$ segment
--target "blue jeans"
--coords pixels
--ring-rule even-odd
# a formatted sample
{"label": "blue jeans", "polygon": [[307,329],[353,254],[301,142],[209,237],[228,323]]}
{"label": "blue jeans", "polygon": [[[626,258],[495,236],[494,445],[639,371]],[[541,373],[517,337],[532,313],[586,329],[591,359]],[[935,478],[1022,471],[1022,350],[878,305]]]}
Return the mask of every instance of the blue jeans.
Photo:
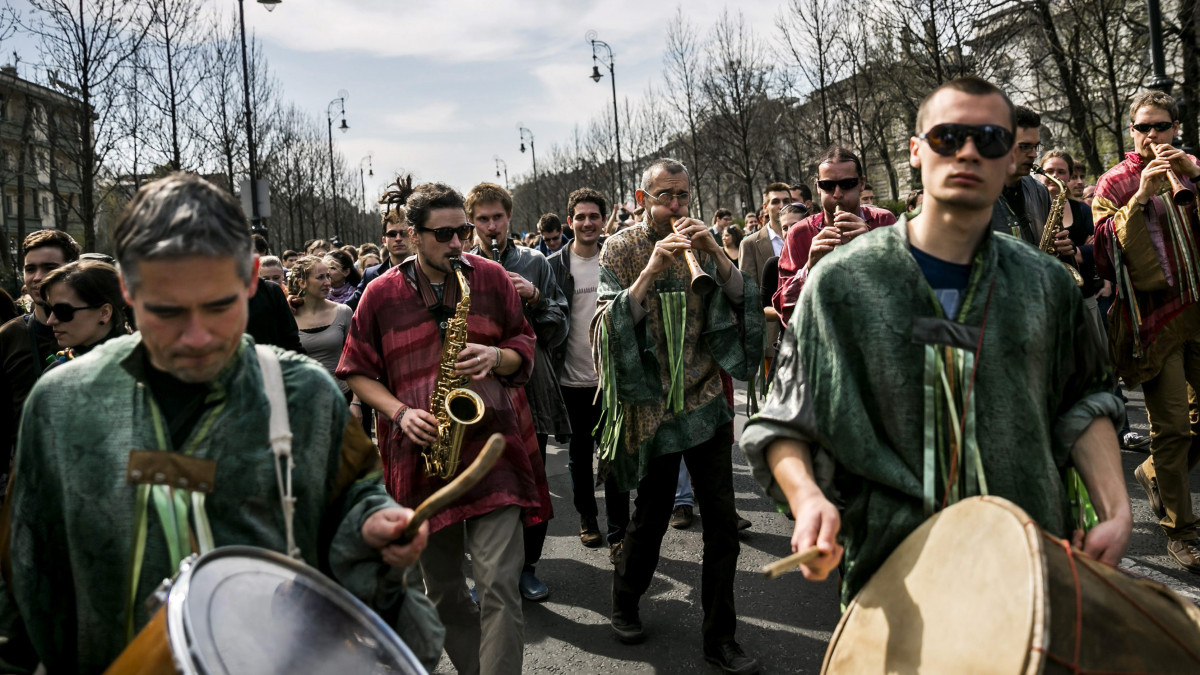
{"label": "blue jeans", "polygon": [[674,507],[685,506],[694,506],[694,494],[690,475],[685,462],[680,462],[679,471],[675,495]]}

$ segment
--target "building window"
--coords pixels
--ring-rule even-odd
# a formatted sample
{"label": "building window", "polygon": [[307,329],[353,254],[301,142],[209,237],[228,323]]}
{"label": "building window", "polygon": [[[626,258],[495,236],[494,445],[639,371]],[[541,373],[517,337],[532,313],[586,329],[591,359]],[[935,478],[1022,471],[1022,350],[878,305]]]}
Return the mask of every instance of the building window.
{"label": "building window", "polygon": [[6,96],[0,94],[0,120],[8,120],[7,109],[8,100]]}
{"label": "building window", "polygon": [[12,196],[6,194],[4,198],[5,208],[5,214],[14,214],[14,210],[13,205]]}
{"label": "building window", "polygon": [[38,210],[38,206],[37,191],[33,190],[31,193],[31,200],[33,213],[33,217],[36,218],[40,217]]}
{"label": "building window", "polygon": [[42,213],[49,215],[49,203],[47,197],[42,197]]}

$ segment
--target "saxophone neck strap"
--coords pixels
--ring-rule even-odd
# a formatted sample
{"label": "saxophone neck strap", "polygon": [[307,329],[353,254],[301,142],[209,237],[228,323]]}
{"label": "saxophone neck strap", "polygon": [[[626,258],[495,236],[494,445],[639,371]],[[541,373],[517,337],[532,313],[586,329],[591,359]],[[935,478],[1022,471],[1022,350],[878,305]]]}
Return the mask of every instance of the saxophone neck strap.
{"label": "saxophone neck strap", "polygon": [[[416,286],[426,307],[440,323],[447,317],[453,313],[461,297],[461,293],[457,280],[457,276],[451,272],[446,274],[444,291],[439,299],[432,283],[419,263],[418,256],[414,255],[402,262],[400,266],[403,272]],[[464,275],[470,269],[469,265],[463,263]]]}

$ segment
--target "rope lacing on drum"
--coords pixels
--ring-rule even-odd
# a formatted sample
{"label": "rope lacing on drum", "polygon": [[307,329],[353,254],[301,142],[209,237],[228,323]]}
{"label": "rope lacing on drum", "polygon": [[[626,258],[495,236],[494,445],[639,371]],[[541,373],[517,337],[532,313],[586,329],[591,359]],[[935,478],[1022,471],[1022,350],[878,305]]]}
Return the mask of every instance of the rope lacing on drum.
{"label": "rope lacing on drum", "polygon": [[1094,565],[1103,565],[1127,573],[1104,562],[1085,556],[1078,556],[1067,541],[1057,539],[1042,531],[1043,537],[1053,544],[1060,545],[1065,551],[1072,575],[1073,586],[1075,590],[1074,652],[1072,662],[1041,647],[1034,648],[1048,658],[1078,675],[1105,675],[1119,672],[1084,668],[1080,663],[1080,655],[1083,631],[1082,591],[1077,564],[1090,572],[1110,589],[1122,598],[1148,621],[1154,625],[1165,635],[1191,657],[1196,663],[1200,664],[1200,655],[1182,639],[1173,633],[1154,615],[1106,577],[1095,569]]}

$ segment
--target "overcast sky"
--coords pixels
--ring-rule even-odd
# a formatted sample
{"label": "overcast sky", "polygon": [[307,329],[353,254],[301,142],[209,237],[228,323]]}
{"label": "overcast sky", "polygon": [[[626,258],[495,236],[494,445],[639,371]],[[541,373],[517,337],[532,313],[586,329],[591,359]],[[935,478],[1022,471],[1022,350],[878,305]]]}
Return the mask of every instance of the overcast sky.
{"label": "overcast sky", "polygon": [[[568,141],[576,124],[583,125],[613,104],[607,68],[599,85],[591,81],[591,49],[584,36],[589,29],[611,45],[615,55],[618,96],[637,98],[662,72],[666,29],[675,14],[676,4],[625,0],[594,2],[534,0],[405,1],[385,0],[285,0],[270,12],[253,0],[246,0],[247,27],[262,41],[265,54],[281,83],[283,96],[324,120],[326,106],[342,90],[347,90],[346,117],[350,130],[333,138],[351,166],[371,152],[377,179],[367,184],[368,193],[383,187],[398,170],[413,171],[419,180],[440,180],[464,190],[482,180],[495,180],[495,155],[507,161],[510,183],[531,170],[530,153],[519,153],[518,121],[535,133],[537,146],[547,157],[552,143]],[[741,0],[727,5],[745,14],[747,22],[765,40],[786,1]],[[728,3],[723,0],[690,0],[683,5],[693,24],[707,32]],[[23,63],[36,62],[36,53],[22,53]],[[235,9],[234,0],[220,0]]]}

